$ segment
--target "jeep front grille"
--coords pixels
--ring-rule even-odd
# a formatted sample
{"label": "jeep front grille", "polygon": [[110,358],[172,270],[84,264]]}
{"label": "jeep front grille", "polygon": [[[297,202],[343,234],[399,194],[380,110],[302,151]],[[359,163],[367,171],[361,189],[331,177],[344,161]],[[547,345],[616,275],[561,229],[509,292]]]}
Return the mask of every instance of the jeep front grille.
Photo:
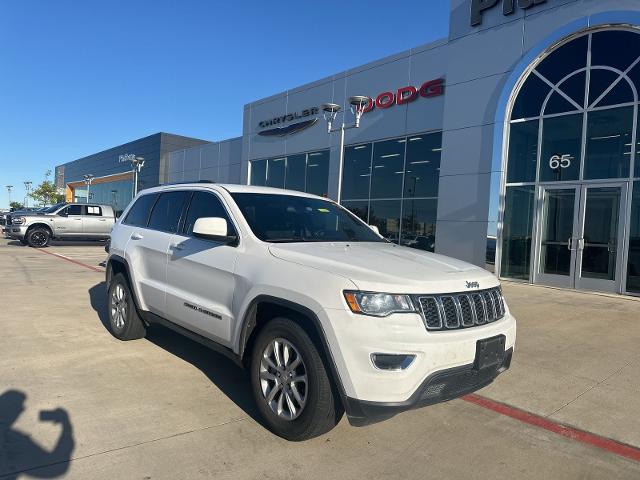
{"label": "jeep front grille", "polygon": [[420,307],[421,314],[428,330],[447,330],[467,328],[486,324],[501,319],[505,313],[504,301],[499,287],[490,289],[467,293],[448,294],[417,297]]}

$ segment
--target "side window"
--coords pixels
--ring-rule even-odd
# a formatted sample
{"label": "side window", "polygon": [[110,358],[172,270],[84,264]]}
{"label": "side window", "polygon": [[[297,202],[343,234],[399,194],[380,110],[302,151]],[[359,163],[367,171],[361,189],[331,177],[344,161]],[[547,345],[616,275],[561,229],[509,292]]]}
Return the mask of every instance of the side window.
{"label": "side window", "polygon": [[82,215],[83,213],[83,206],[81,205],[74,204],[67,207],[66,211],[67,215],[71,216],[75,216]]}
{"label": "side window", "polygon": [[211,217],[219,217],[227,220],[228,228],[227,234],[235,234],[235,230],[231,221],[226,211],[218,197],[214,194],[201,191],[195,191],[186,216],[183,233],[187,235],[192,235],[194,224],[198,218]]}
{"label": "side window", "polygon": [[87,206],[86,209],[86,215],[93,216],[102,216],[102,211],[101,207],[97,206]]}
{"label": "side window", "polygon": [[137,199],[129,211],[123,223],[128,225],[142,227],[146,227],[150,214],[152,208],[158,198],[158,194],[146,194]]}
{"label": "side window", "polygon": [[173,233],[177,232],[180,220],[187,202],[188,198],[190,192],[184,191],[171,191],[162,193],[159,198],[154,207],[149,220],[148,228]]}

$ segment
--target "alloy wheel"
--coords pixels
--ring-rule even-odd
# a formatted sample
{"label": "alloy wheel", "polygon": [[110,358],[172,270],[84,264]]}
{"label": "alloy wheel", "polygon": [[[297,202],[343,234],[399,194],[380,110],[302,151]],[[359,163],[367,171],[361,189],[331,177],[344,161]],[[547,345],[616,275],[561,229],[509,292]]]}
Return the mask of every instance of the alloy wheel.
{"label": "alloy wheel", "polygon": [[32,243],[36,246],[43,246],[46,242],[47,238],[46,234],[40,231],[37,231],[32,234],[31,239]]}
{"label": "alloy wheel", "polygon": [[301,355],[292,343],[282,338],[274,338],[266,347],[261,355],[259,374],[262,394],[269,407],[279,418],[291,421],[300,416],[306,404],[308,392],[308,380],[306,368]]}
{"label": "alloy wheel", "polygon": [[126,321],[127,303],[126,293],[122,284],[118,283],[114,288],[111,295],[111,302],[110,309],[112,322],[117,329],[122,329],[124,326]]}

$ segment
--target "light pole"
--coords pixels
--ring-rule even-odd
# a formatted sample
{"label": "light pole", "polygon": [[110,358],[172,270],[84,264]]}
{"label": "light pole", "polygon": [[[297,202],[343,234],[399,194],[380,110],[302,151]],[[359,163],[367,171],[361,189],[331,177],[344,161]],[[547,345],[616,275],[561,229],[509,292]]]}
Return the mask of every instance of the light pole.
{"label": "light pole", "polygon": [[138,192],[138,177],[139,173],[144,166],[145,161],[144,157],[140,156],[134,156],[128,160],[131,162],[134,175],[134,198]]}
{"label": "light pole", "polygon": [[358,128],[360,124],[360,120],[367,104],[371,102],[371,98],[364,96],[350,96],[349,101],[351,106],[350,110],[355,117],[355,122],[350,125],[346,125],[344,121],[344,116],[340,127],[333,128],[333,124],[337,116],[341,109],[340,105],[332,103],[327,103],[320,105],[324,113],[324,118],[327,123],[327,133],[329,134],[340,131],[340,150],[339,161],[338,184],[337,203],[341,203],[341,197],[344,156],[344,152],[345,130],[353,128]]}
{"label": "light pole", "polygon": [[24,181],[25,192],[25,207],[28,208],[29,204],[28,206],[29,194],[31,189],[32,183],[32,181]]}
{"label": "light pole", "polygon": [[89,203],[90,197],[90,187],[94,178],[94,175],[90,174],[85,174],[84,176],[83,174],[84,180],[84,182],[87,186],[87,197],[86,203]]}
{"label": "light pole", "polygon": [[6,185],[6,186],[8,193],[8,202],[10,208],[11,200],[11,193],[13,186],[14,185]]}

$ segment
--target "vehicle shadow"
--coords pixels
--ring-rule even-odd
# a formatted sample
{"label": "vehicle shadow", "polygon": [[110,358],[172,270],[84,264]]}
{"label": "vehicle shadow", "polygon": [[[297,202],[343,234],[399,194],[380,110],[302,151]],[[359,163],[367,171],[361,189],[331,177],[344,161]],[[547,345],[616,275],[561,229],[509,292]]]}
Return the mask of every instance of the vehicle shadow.
{"label": "vehicle shadow", "polygon": [[[248,373],[228,358],[196,342],[160,325],[153,325],[147,328],[146,340],[196,367],[232,401],[254,420],[264,426],[263,421],[253,399]],[[90,288],[89,293],[91,306],[96,311],[103,326],[107,331],[109,323],[107,308],[106,282],[102,282]]]}
{"label": "vehicle shadow", "polygon": [[39,411],[39,421],[48,422],[61,426],[61,432],[57,441],[51,450],[47,450],[32,439],[30,435],[12,427],[16,421],[25,410],[26,394],[19,390],[12,389],[0,394],[0,477],[4,480],[18,478],[22,475],[40,478],[54,478],[64,475],[70,466],[71,457],[75,447],[72,425],[67,411],[62,408]]}

